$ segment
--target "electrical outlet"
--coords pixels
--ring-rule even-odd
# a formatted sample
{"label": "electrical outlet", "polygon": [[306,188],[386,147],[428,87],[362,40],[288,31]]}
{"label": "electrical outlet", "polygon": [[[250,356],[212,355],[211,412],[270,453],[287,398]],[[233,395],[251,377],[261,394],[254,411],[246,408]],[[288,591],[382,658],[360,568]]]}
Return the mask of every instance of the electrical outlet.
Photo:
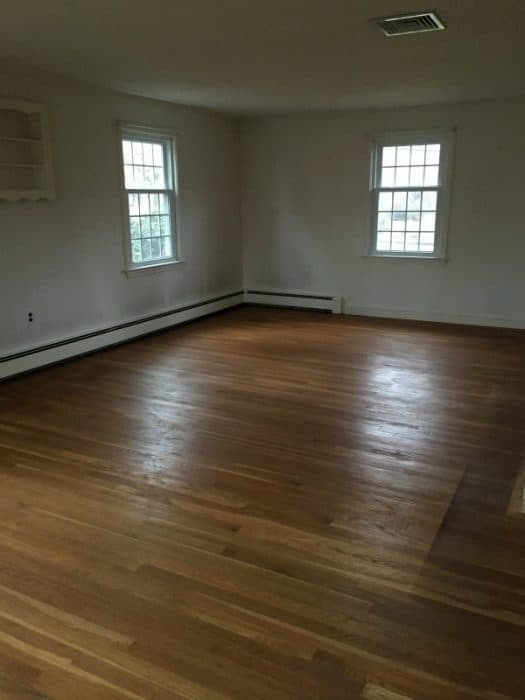
{"label": "electrical outlet", "polygon": [[34,320],[34,316],[33,312],[28,312],[28,323],[33,323]]}
{"label": "electrical outlet", "polygon": [[308,265],[304,270],[304,278],[306,282],[310,282],[311,280],[311,269]]}

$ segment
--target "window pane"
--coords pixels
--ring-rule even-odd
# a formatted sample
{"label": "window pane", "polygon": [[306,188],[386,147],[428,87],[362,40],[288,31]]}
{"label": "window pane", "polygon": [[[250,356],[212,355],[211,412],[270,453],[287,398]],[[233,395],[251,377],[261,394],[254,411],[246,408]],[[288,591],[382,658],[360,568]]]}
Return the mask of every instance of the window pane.
{"label": "window pane", "polygon": [[151,254],[153,259],[157,259],[161,257],[161,239],[159,238],[152,238],[151,241]]}
{"label": "window pane", "polygon": [[378,215],[378,231],[390,231],[392,227],[392,217],[391,213],[387,212],[380,212]]}
{"label": "window pane", "polygon": [[376,249],[379,251],[390,251],[391,237],[390,232],[380,232],[377,236],[377,242]]}
{"label": "window pane", "polygon": [[169,214],[169,200],[168,195],[162,194],[160,194],[159,197],[160,213],[165,214]]}
{"label": "window pane", "polygon": [[142,144],[136,141],[132,141],[132,155],[134,165],[139,165],[143,164]]}
{"label": "window pane", "polygon": [[146,216],[141,216],[140,219],[141,236],[144,238],[150,237],[151,233],[150,222],[150,217]]}
{"label": "window pane", "polygon": [[138,188],[136,189],[144,188],[144,170],[143,166],[139,165],[140,166],[134,165],[133,168],[133,188]]}
{"label": "window pane", "polygon": [[154,171],[153,167],[144,166],[144,180],[145,186],[151,189],[155,184],[154,179]]}
{"label": "window pane", "polygon": [[434,232],[421,232],[420,237],[420,243],[423,245],[429,245],[434,246],[435,234]]}
{"label": "window pane", "polygon": [[140,212],[141,215],[149,215],[150,213],[150,204],[149,195],[147,194],[142,194],[142,192],[139,196],[139,200]]}
{"label": "window pane", "polygon": [[409,211],[407,214],[407,231],[420,231],[420,211]]}
{"label": "window pane", "polygon": [[156,167],[152,168],[152,174],[154,186],[160,189],[166,188],[165,176],[164,169]]}
{"label": "window pane", "polygon": [[396,232],[392,234],[392,239],[391,250],[394,252],[404,252],[405,242],[405,233],[398,233]]}
{"label": "window pane", "polygon": [[425,161],[425,145],[413,145],[411,152],[411,165],[413,166],[424,165]]}
{"label": "window pane", "polygon": [[151,166],[153,165],[153,145],[148,142],[143,142],[143,150],[144,164]]}
{"label": "window pane", "polygon": [[150,210],[152,214],[158,214],[160,210],[159,201],[159,195],[155,193],[149,195],[150,203]]}
{"label": "window pane", "polygon": [[406,252],[419,252],[419,232],[407,232],[406,237],[405,248]]}
{"label": "window pane", "polygon": [[422,186],[424,181],[424,167],[410,167],[410,186],[413,187]]}
{"label": "window pane", "polygon": [[382,152],[382,167],[391,166],[395,166],[396,162],[396,146],[392,147],[383,147]]}
{"label": "window pane", "polygon": [[382,168],[381,187],[393,187],[395,184],[395,168]]}
{"label": "window pane", "polygon": [[429,253],[435,253],[435,243],[434,234],[421,233],[420,240],[420,252]]}
{"label": "window pane", "polygon": [[406,212],[394,212],[393,216],[392,225],[392,230],[397,231],[404,231],[406,227]]}
{"label": "window pane", "polygon": [[138,217],[130,217],[130,234],[132,239],[137,239],[141,237],[140,221]]}
{"label": "window pane", "polygon": [[162,237],[161,242],[162,257],[171,257],[172,255],[172,245],[171,238],[167,237]]}
{"label": "window pane", "polygon": [[435,212],[423,212],[421,219],[421,229],[424,231],[435,231],[436,220],[436,216]]}
{"label": "window pane", "polygon": [[163,148],[161,144],[153,144],[153,165],[164,168],[163,153]]}
{"label": "window pane", "polygon": [[428,144],[426,147],[426,157],[425,161],[426,165],[438,165],[440,161],[440,152],[441,148],[440,144]]}
{"label": "window pane", "polygon": [[152,259],[151,250],[151,243],[150,239],[143,239],[142,242],[142,255],[143,261],[148,261]]}
{"label": "window pane", "polygon": [[396,170],[396,179],[395,181],[396,187],[405,187],[409,185],[409,176],[410,168],[406,167],[397,167]]}
{"label": "window pane", "polygon": [[411,146],[400,146],[397,148],[397,152],[396,165],[399,166],[407,166],[410,164]]}
{"label": "window pane", "polygon": [[427,191],[423,193],[423,197],[422,210],[437,210],[437,191]]}
{"label": "window pane", "polygon": [[139,200],[137,194],[128,194],[128,200],[129,212],[131,216],[135,216],[139,214]]}
{"label": "window pane", "polygon": [[123,160],[124,164],[132,164],[132,145],[130,141],[128,140],[123,140],[122,144],[123,148]]}
{"label": "window pane", "polygon": [[439,178],[439,167],[435,166],[431,166],[429,167],[425,167],[425,186],[428,187],[437,186]]}
{"label": "window pane", "polygon": [[422,192],[413,191],[408,193],[408,210],[419,210],[421,207],[421,200]]}
{"label": "window pane", "polygon": [[165,236],[167,235],[171,235],[170,216],[161,216],[160,219],[160,229],[161,235]]}
{"label": "window pane", "polygon": [[381,192],[379,195],[379,211],[392,211],[392,192]]}
{"label": "window pane", "polygon": [[420,252],[433,253],[435,245],[435,234],[430,232],[422,232],[420,235]]}
{"label": "window pane", "polygon": [[142,250],[141,241],[139,240],[135,240],[133,241],[132,242],[132,260],[135,264],[142,261]]}
{"label": "window pane", "polygon": [[160,226],[159,217],[157,216],[151,216],[150,219],[151,236],[160,236]]}
{"label": "window pane", "polygon": [[134,187],[134,171],[133,166],[129,165],[125,165],[124,168],[125,187],[129,189]]}
{"label": "window pane", "polygon": [[393,199],[393,209],[398,211],[402,211],[406,210],[407,206],[406,207],[407,201],[407,192],[395,192]]}

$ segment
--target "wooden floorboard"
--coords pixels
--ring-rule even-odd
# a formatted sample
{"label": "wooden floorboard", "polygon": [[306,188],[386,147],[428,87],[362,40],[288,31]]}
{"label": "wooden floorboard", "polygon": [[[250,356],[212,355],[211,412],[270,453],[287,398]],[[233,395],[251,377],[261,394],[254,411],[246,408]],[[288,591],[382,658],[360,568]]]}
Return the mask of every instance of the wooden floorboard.
{"label": "wooden floorboard", "polygon": [[525,516],[521,511],[525,442],[525,339],[517,334],[340,317],[318,313],[245,307],[0,385],[0,698],[26,699],[273,700],[521,700],[525,699]]}

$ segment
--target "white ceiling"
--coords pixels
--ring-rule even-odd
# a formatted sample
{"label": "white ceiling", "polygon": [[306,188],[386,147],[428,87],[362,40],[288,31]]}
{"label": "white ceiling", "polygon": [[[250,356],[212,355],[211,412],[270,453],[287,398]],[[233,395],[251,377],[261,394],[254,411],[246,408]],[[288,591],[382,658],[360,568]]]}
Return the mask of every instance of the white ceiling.
{"label": "white ceiling", "polygon": [[[525,94],[525,0],[338,0],[89,0],[3,0],[0,28],[0,60],[54,72],[131,93],[238,113],[341,108],[385,107]],[[447,31],[414,36],[387,38],[366,21],[373,17],[416,10],[436,10],[448,25]]]}

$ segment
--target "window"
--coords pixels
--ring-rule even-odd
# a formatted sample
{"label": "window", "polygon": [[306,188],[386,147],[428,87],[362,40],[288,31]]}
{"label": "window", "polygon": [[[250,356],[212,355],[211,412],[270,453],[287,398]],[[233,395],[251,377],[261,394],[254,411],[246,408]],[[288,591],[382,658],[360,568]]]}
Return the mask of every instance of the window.
{"label": "window", "polygon": [[450,165],[454,131],[447,131],[387,134],[375,138],[372,173],[373,211],[373,224],[371,250],[372,255],[399,257],[443,258],[446,250],[446,235],[449,201]]}
{"label": "window", "polygon": [[137,127],[122,127],[121,133],[123,197],[126,216],[125,228],[125,253],[127,270],[157,266],[177,261],[176,212],[176,174],[174,158],[174,142],[173,137],[161,132]]}

